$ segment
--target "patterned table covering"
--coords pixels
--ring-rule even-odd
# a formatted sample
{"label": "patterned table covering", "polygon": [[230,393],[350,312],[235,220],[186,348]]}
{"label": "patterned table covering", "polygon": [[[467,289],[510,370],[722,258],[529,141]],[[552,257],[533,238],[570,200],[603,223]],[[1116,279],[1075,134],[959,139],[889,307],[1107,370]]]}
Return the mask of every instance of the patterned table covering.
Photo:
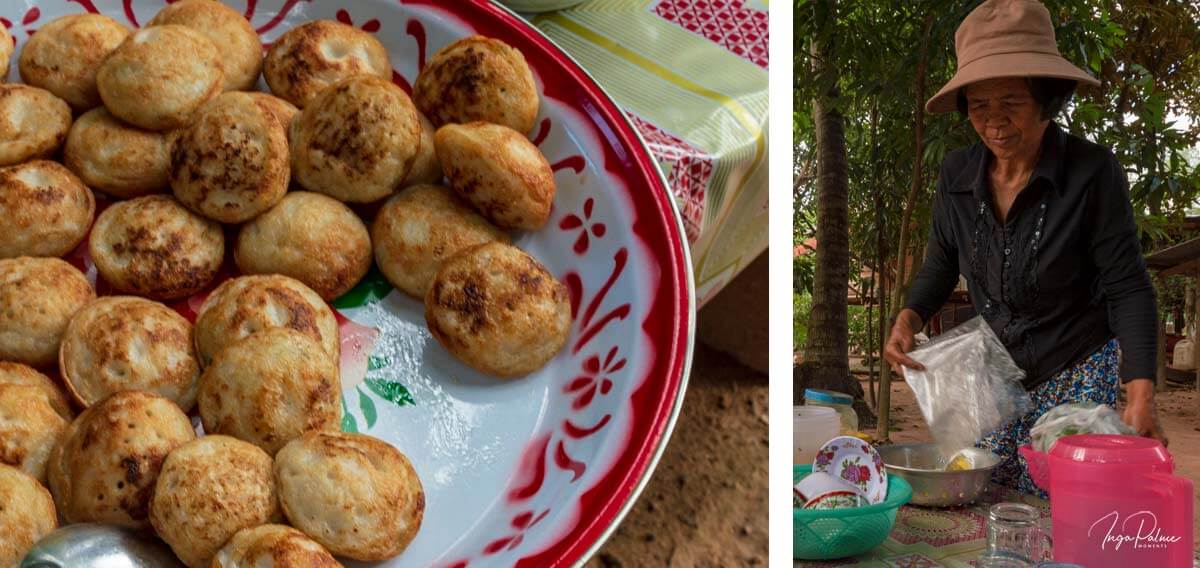
{"label": "patterned table covering", "polygon": [[768,0],[589,0],[572,8],[529,17],[534,24],[578,60],[615,99],[639,130],[665,173],[683,217],[693,259],[698,303],[711,298],[767,247]]}
{"label": "patterned table covering", "polygon": [[1050,510],[1048,501],[993,484],[981,499],[972,505],[956,508],[933,508],[905,506],[899,510],[893,531],[882,545],[869,553],[855,558],[825,562],[795,561],[795,567],[824,568],[855,566],[874,568],[974,568],[978,566],[978,558],[987,548],[987,511],[993,504],[1005,501],[1027,503],[1041,511],[1043,526],[1049,531]]}

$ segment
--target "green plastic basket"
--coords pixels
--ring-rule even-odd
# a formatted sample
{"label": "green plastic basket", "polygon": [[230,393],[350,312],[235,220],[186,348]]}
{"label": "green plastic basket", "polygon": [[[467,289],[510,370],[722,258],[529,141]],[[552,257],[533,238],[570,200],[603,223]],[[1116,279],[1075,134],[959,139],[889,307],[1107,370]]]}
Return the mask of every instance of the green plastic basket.
{"label": "green plastic basket", "polygon": [[[910,501],[912,494],[911,486],[899,476],[888,475],[888,495],[884,502],[859,508],[826,510],[793,509],[793,555],[795,559],[808,560],[829,560],[859,555],[868,552],[883,543],[891,532],[899,508]],[[797,483],[812,471],[812,465],[793,465],[793,483]]]}

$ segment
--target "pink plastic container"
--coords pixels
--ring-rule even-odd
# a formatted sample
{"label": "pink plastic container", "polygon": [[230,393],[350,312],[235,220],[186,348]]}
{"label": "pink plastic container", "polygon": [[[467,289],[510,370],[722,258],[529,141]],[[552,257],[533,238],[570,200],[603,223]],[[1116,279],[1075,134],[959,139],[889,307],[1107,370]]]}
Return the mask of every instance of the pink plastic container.
{"label": "pink plastic container", "polygon": [[1018,452],[1025,461],[1027,471],[1031,479],[1037,487],[1048,493],[1051,491],[1050,482],[1050,476],[1048,454],[1036,450],[1030,445],[1025,445],[1018,448]]}
{"label": "pink plastic container", "polygon": [[1134,436],[1089,434],[1064,437],[1055,443],[1048,455],[1054,550],[1054,561],[1068,562],[1090,567],[1124,566],[1135,567],[1190,568],[1192,564],[1193,532],[1193,484],[1189,479],[1173,476],[1173,458],[1158,441]]}

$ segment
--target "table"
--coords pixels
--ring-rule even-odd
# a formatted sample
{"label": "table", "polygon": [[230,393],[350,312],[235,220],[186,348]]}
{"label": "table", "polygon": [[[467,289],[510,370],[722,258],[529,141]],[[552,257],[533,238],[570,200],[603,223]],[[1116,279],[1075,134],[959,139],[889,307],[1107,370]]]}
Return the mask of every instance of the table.
{"label": "table", "polygon": [[795,567],[825,568],[855,566],[873,568],[946,568],[975,567],[979,556],[985,551],[987,542],[987,513],[991,505],[1004,501],[1026,503],[1041,511],[1043,526],[1049,530],[1050,505],[1048,501],[993,484],[975,504],[957,508],[935,508],[904,506],[898,511],[896,524],[888,538],[881,546],[866,554],[855,558],[832,561],[795,561]]}
{"label": "table", "polygon": [[714,296],[767,247],[768,0],[589,0],[571,8],[526,17],[585,67],[619,104],[641,134],[664,172],[682,215],[693,261],[698,307]]}

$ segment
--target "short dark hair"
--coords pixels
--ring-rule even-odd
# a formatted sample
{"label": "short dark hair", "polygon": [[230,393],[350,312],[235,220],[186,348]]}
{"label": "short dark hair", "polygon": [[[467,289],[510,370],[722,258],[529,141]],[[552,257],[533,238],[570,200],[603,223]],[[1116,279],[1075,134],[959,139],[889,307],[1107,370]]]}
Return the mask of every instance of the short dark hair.
{"label": "short dark hair", "polygon": [[[1025,77],[1033,99],[1041,106],[1041,120],[1051,120],[1063,110],[1072,97],[1077,84],[1075,80],[1046,77]],[[957,90],[956,97],[957,110],[964,118],[968,113],[965,87]]]}

